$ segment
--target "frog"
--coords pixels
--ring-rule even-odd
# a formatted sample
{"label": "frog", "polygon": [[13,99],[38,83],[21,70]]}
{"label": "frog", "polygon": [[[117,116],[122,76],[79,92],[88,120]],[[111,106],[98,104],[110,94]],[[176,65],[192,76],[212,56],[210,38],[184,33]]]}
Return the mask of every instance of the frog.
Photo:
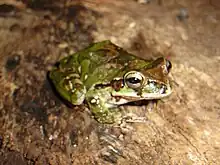
{"label": "frog", "polygon": [[73,54],[67,56],[62,59],[53,67],[49,73],[49,77],[59,95],[65,100],[75,106],[86,103],[92,115],[99,123],[110,124],[117,122],[122,117],[120,111],[120,106],[132,102],[143,100],[154,100],[161,99],[168,96],[172,93],[172,89],[169,77],[168,75],[172,67],[171,61],[162,56],[153,60],[149,60],[132,54],[108,40],[97,42],[91,44],[87,47]]}

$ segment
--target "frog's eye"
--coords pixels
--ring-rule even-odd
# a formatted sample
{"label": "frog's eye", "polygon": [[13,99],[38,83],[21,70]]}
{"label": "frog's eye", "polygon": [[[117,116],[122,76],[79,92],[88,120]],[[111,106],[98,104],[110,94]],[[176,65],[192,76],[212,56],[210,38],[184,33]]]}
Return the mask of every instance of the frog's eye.
{"label": "frog's eye", "polygon": [[141,87],[144,82],[144,76],[139,72],[135,71],[131,71],[131,72],[126,73],[124,77],[124,81],[127,86],[133,89],[137,89]]}
{"label": "frog's eye", "polygon": [[169,73],[172,67],[172,65],[170,61],[168,60],[166,60],[166,66],[168,73]]}

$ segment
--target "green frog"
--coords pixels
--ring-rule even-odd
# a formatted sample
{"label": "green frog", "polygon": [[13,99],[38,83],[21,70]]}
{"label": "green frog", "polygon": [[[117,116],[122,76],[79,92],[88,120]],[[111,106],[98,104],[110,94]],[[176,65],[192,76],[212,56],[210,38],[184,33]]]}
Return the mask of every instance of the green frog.
{"label": "green frog", "polygon": [[101,123],[114,123],[121,117],[119,106],[127,103],[142,100],[147,100],[160,99],[169,96],[172,91],[169,79],[167,78],[171,68],[171,62],[163,57],[158,58],[155,60],[147,60],[133,55],[114,44],[110,40],[94,43],[82,50],[74,54],[68,56],[60,60],[58,64],[50,71],[49,76],[55,88],[62,97],[73,105],[80,105],[85,101],[88,105],[95,119]]}

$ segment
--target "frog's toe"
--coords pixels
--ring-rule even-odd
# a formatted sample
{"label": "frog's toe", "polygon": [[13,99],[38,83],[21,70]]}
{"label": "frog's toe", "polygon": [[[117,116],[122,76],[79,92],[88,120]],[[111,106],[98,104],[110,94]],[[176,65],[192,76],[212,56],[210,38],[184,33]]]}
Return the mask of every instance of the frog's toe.
{"label": "frog's toe", "polygon": [[116,110],[115,108],[114,110],[112,109],[104,113],[99,112],[99,113],[94,114],[95,119],[100,123],[107,124],[120,124],[122,120],[122,116],[118,109]]}
{"label": "frog's toe", "polygon": [[112,163],[117,163],[117,161],[119,158],[120,157],[124,157],[123,149],[123,145],[121,140],[120,140],[115,136],[111,134],[107,133],[102,133],[102,134],[99,138],[100,142],[103,146],[103,147],[100,154],[101,158],[102,158],[106,161]]}

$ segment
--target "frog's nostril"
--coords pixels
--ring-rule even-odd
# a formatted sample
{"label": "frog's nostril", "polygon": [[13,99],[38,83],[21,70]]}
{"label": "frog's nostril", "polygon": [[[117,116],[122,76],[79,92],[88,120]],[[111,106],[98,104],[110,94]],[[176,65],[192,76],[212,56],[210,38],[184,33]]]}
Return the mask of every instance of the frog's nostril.
{"label": "frog's nostril", "polygon": [[154,81],[150,80],[149,79],[147,84],[152,88],[156,87],[157,83]]}

